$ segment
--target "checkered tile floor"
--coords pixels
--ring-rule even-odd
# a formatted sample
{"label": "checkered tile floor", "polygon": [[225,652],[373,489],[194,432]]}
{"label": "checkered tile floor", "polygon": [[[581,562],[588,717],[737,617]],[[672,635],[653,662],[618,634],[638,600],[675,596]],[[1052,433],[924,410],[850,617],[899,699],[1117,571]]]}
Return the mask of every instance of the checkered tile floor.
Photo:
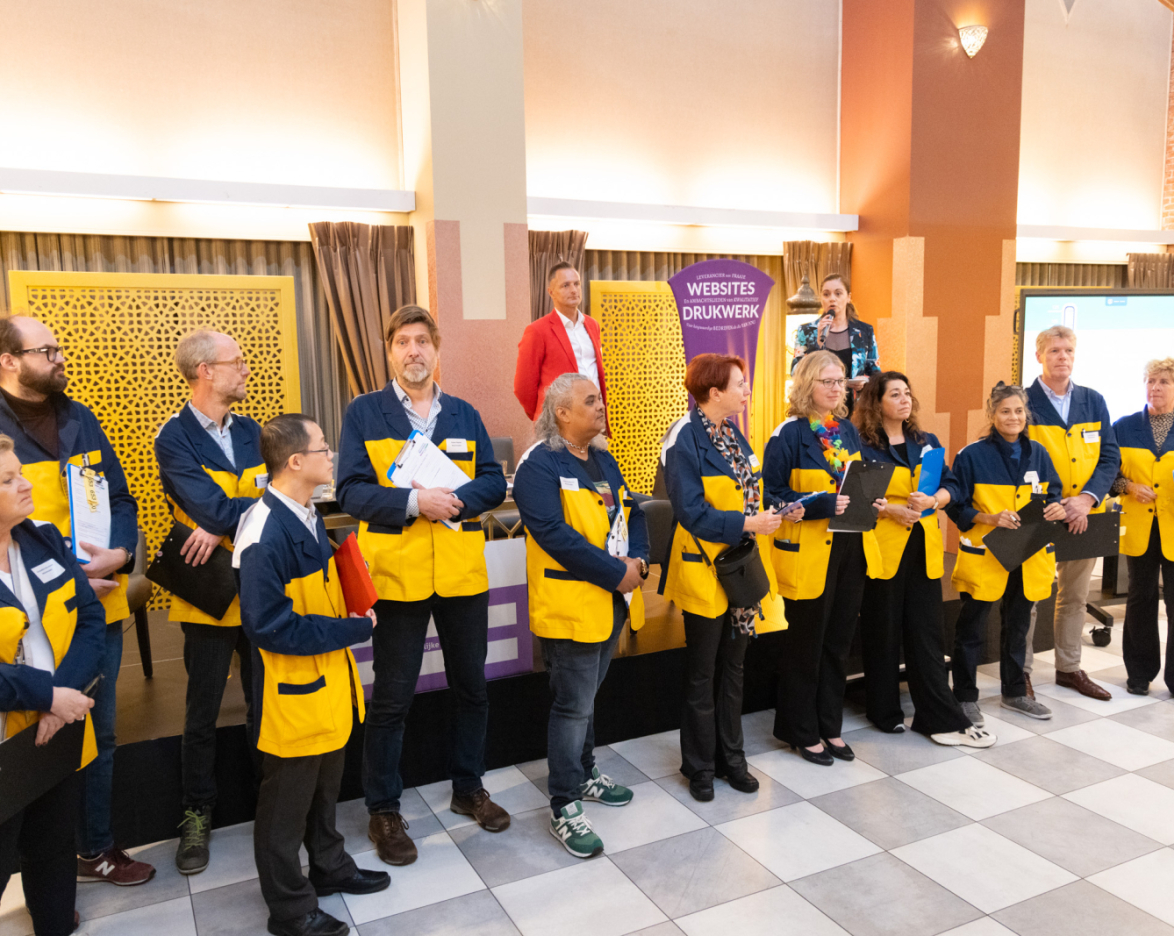
{"label": "checkered tile floor", "polygon": [[[983,710],[1000,743],[985,752],[939,747],[919,735],[880,735],[852,710],[844,731],[859,759],[825,768],[809,765],[771,738],[771,711],[744,718],[747,754],[762,787],[751,797],[719,783],[713,803],[695,803],[681,775],[677,732],[623,742],[598,751],[601,769],[636,791],[626,809],[586,806],[607,851],[590,862],[572,859],[548,834],[544,761],[491,772],[485,785],[515,817],[510,831],[493,836],[448,811],[446,783],[408,791],[403,808],[421,855],[415,865],[390,869],[393,885],[380,895],[326,898],[324,908],[365,936],[432,934],[612,936],[623,934],[746,936],[783,933],[924,936],[1174,934],[1174,704],[1159,677],[1149,698],[1127,695],[1118,632],[1109,648],[1085,647],[1084,667],[1114,694],[1112,702],[1096,702],[1054,685],[1050,653],[1037,656],[1034,685],[1056,716],[1049,722],[1032,721],[999,708],[997,666],[982,667]],[[215,831],[209,870],[186,880],[173,868],[174,841],[137,850],[160,869],[155,880],[143,887],[78,886],[84,934],[199,936],[264,933],[266,913],[255,876],[250,824]],[[341,804],[340,824],[361,867],[382,868],[366,837],[362,802]],[[0,936],[25,936],[32,932],[16,878],[0,904]]]}

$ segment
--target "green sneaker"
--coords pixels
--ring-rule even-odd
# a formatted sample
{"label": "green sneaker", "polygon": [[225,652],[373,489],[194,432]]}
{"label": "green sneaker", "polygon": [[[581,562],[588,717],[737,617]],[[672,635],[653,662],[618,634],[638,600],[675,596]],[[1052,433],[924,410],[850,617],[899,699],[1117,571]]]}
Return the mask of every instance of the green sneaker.
{"label": "green sneaker", "polygon": [[607,806],[618,807],[626,805],[634,798],[631,790],[614,782],[606,775],[601,774],[598,767],[592,767],[592,777],[583,783],[580,788],[582,800],[596,802]]}
{"label": "green sneaker", "polygon": [[568,852],[578,858],[591,858],[603,852],[603,843],[593,830],[584,812],[580,800],[561,808],[559,818],[552,818],[549,827],[551,835],[561,842]]}

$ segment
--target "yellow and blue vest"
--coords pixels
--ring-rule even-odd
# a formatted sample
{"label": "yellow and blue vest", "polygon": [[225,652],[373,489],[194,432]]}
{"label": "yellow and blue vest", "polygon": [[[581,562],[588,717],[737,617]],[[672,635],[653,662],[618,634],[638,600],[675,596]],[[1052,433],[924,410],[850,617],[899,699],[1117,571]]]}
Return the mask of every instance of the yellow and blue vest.
{"label": "yellow and blue vest", "polygon": [[[833,535],[861,536],[869,573],[873,576],[880,567],[881,558],[875,530],[860,534],[848,533],[834,534],[828,531],[828,520],[835,515],[837,480],[824,456],[819,440],[806,420],[791,416],[776,428],[766,446],[763,472],[766,500],[781,510],[807,493],[821,492],[825,495],[807,500],[803,519],[797,522],[783,521],[774,536],[770,553],[780,594],[789,600],[805,600],[819,597],[825,589]],[[859,436],[854,426],[845,418],[839,420],[842,442],[849,461],[861,459]]]}
{"label": "yellow and blue vest", "polygon": [[422,516],[406,517],[410,489],[395,488],[387,474],[413,429],[406,412],[390,381],[384,389],[356,397],[346,409],[340,443],[337,494],[341,508],[360,521],[358,540],[380,600],[419,601],[436,594],[445,597],[474,595],[488,590],[488,576],[484,557],[485,537],[479,515],[502,504],[507,488],[501,466],[494,458],[491,440],[477,411],[467,402],[442,392],[439,396],[441,408],[431,440],[471,479],[456,494],[464,504],[458,531]]}
{"label": "yellow and blue vest", "polygon": [[1031,416],[1028,437],[1044,446],[1051,459],[1059,480],[1062,497],[1071,497],[1087,492],[1098,502],[1091,512],[1104,512],[1105,499],[1117,474],[1120,458],[1115,432],[1103,397],[1092,389],[1072,384],[1068,423],[1064,423],[1037,378],[1028,390],[1028,399]]}
{"label": "yellow and blue vest", "polygon": [[[29,519],[13,528],[12,537],[18,548],[41,613],[41,621],[54,655],[55,673],[15,663],[18,647],[29,625],[26,611],[12,591],[0,583],[0,710],[6,713],[5,735],[9,737],[38,722],[41,713],[51,709],[53,689],[57,686],[83,690],[98,673],[100,660],[105,651],[106,613],[73,554],[53,524]],[[81,768],[93,760],[97,752],[92,722],[87,714]],[[105,678],[113,680],[117,674],[107,674]]]}
{"label": "yellow and blue vest", "polygon": [[[198,527],[221,538],[221,545],[231,551],[240,518],[263,493],[267,475],[259,447],[261,427],[254,419],[234,413],[230,428],[235,466],[203,427],[187,405],[165,422],[155,439],[155,452],[164,493],[175,521],[194,529]],[[239,599],[235,599],[222,618],[217,619],[173,595],[169,615],[171,621],[236,627],[240,623]]]}
{"label": "yellow and blue vest", "polygon": [[1120,471],[1128,480],[1148,486],[1155,492],[1156,500],[1152,503],[1143,503],[1128,495],[1121,495],[1122,507],[1120,553],[1129,556],[1141,556],[1148,549],[1154,517],[1158,519],[1163,556],[1174,562],[1174,432],[1168,434],[1160,449],[1155,445],[1147,408],[1119,420],[1113,425],[1121,457]]}
{"label": "yellow and blue vest", "polygon": [[[983,601],[997,601],[1005,591],[1009,575],[982,540],[995,527],[974,522],[978,513],[997,514],[1005,510],[1019,511],[1030,502],[1035,486],[1047,504],[1060,502],[1060,482],[1048,453],[1040,443],[1022,437],[1013,444],[1018,453],[1018,462],[1011,461],[1012,444],[997,436],[988,436],[963,448],[956,457],[953,469],[963,495],[946,507],[947,513],[957,526],[961,535],[957,560],[952,578],[955,589]],[[1051,593],[1056,564],[1053,545],[1049,545],[1027,559],[1022,566],[1024,596],[1031,601],[1045,600]]]}
{"label": "yellow and blue vest", "polygon": [[369,639],[373,625],[368,617],[349,617],[324,523],[317,517],[317,539],[293,512],[269,492],[243,517],[233,558],[238,583],[242,625],[253,647],[253,693],[257,749],[283,758],[322,755],[344,747],[351,733],[354,708],[361,722],[365,713],[361,680],[350,646]]}
{"label": "yellow and blue vest", "polygon": [[131,558],[125,566],[111,576],[119,586],[101,600],[109,624],[130,617],[126,589],[138,539],[137,502],[130,493],[122,466],[97,419],[87,407],[62,393],[50,395],[57,413],[58,433],[58,458],[54,459],[23,429],[6,400],[0,397],[0,431],[14,439],[16,455],[22,464],[22,473],[33,485],[34,510],[31,519],[50,522],[65,538],[71,537],[71,521],[65,474],[67,464],[91,466],[108,481],[111,513],[110,548],[125,548]]}
{"label": "yellow and blue vest", "polygon": [[[906,443],[896,446],[887,446],[882,450],[862,443],[862,456],[868,460],[893,462],[896,466],[885,494],[888,503],[905,506],[911,494],[917,491],[921,480],[922,458],[926,451],[942,447],[936,436],[925,432],[919,440],[906,431]],[[880,568],[869,571],[869,577],[877,579],[892,579],[898,570],[912,530],[887,517],[880,517],[875,532],[880,552]],[[926,561],[925,575],[931,579],[940,579],[944,572],[944,547],[938,517],[936,513],[919,520],[924,534]],[[937,487],[948,490],[952,502],[962,496],[961,488],[948,466],[943,463],[942,476]]]}
{"label": "yellow and blue vest", "polygon": [[[661,454],[665,482],[675,521],[668,560],[662,570],[661,593],[685,611],[713,619],[724,614],[730,605],[711,565],[707,565],[698,548],[698,541],[711,562],[725,550],[738,544],[743,538],[745,494],[728,463],[713,445],[697,412],[695,408],[672,426],[663,444]],[[758,458],[737,426],[731,423],[737,441],[754,471],[753,480],[761,486],[761,472]],[[771,536],[758,537],[759,547],[774,594],[777,590],[770,557]],[[761,509],[768,510],[769,504],[763,499]]]}
{"label": "yellow and blue vest", "polygon": [[[606,545],[611,526],[606,505],[581,461],[563,448],[555,452],[546,443],[536,443],[520,459],[514,478],[514,497],[526,530],[527,568],[530,628],[539,637],[594,643],[608,639],[613,629],[613,596],[627,569],[625,562],[607,553]],[[594,455],[628,524],[630,557],[649,559],[649,545],[646,521],[612,454],[599,450]],[[644,625],[642,590],[635,589],[629,610],[633,631]]]}

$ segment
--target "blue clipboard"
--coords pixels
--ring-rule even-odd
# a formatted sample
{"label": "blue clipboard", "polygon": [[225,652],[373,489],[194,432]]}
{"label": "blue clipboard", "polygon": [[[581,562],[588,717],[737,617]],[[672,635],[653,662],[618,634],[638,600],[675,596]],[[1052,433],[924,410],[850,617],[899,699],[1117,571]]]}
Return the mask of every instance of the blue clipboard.
{"label": "blue clipboard", "polygon": [[[944,464],[945,448],[935,448],[923,454],[921,461],[921,472],[918,487],[919,492],[932,497],[941,487],[941,480]],[[931,515],[935,512],[931,509],[924,510],[921,516],[926,517]]]}

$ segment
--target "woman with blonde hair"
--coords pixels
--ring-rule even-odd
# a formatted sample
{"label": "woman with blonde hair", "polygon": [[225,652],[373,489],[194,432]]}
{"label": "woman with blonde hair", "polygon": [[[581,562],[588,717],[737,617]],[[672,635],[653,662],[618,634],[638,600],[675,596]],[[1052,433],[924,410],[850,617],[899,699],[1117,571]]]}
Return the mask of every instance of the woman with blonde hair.
{"label": "woman with blonde hair", "polygon": [[[1122,463],[1111,493],[1121,496],[1122,511],[1120,552],[1127,556],[1129,583],[1122,645],[1128,692],[1145,696],[1163,664],[1158,629],[1159,570],[1165,583],[1168,636],[1174,621],[1174,433],[1170,432],[1174,419],[1174,358],[1150,360],[1145,367],[1146,406],[1140,411],[1114,422]],[[1174,645],[1167,641],[1165,677],[1167,688],[1174,686]]]}
{"label": "woman with blonde hair", "polygon": [[[847,509],[849,498],[839,491],[849,461],[860,459],[860,438],[846,415],[844,365],[836,355],[822,350],[807,354],[795,369],[788,405],[788,418],[775,430],[766,446],[763,473],[767,499],[785,513],[794,502],[803,500],[803,520],[782,522],[775,534],[771,558],[788,620],[779,661],[779,685],[774,734],[812,763],[831,767],[834,758],[853,760],[854,754],[841,737],[846,662],[861,604],[866,569],[880,560],[875,533],[829,533],[828,520]],[[876,500],[874,508],[883,509],[884,498]]]}
{"label": "woman with blonde hair", "polygon": [[1002,688],[1002,706],[1032,718],[1049,719],[1052,711],[1027,693],[1024,671],[1027,635],[1033,603],[1050,597],[1056,564],[1053,546],[1045,546],[1009,573],[985,545],[984,536],[996,528],[1018,529],[1022,523],[1018,512],[1033,500],[1044,500],[1044,520],[1063,520],[1067,514],[1060,502],[1063,491],[1051,459],[1043,445],[1028,438],[1028,398],[1023,388],[998,382],[984,406],[989,429],[978,441],[965,447],[957,455],[952,469],[962,489],[961,495],[946,508],[962,535],[952,581],[963,602],[956,626],[952,666],[954,695],[975,727],[982,727],[985,719],[979,707],[976,673],[985,640],[985,622],[991,606],[1002,599],[1000,672]]}

